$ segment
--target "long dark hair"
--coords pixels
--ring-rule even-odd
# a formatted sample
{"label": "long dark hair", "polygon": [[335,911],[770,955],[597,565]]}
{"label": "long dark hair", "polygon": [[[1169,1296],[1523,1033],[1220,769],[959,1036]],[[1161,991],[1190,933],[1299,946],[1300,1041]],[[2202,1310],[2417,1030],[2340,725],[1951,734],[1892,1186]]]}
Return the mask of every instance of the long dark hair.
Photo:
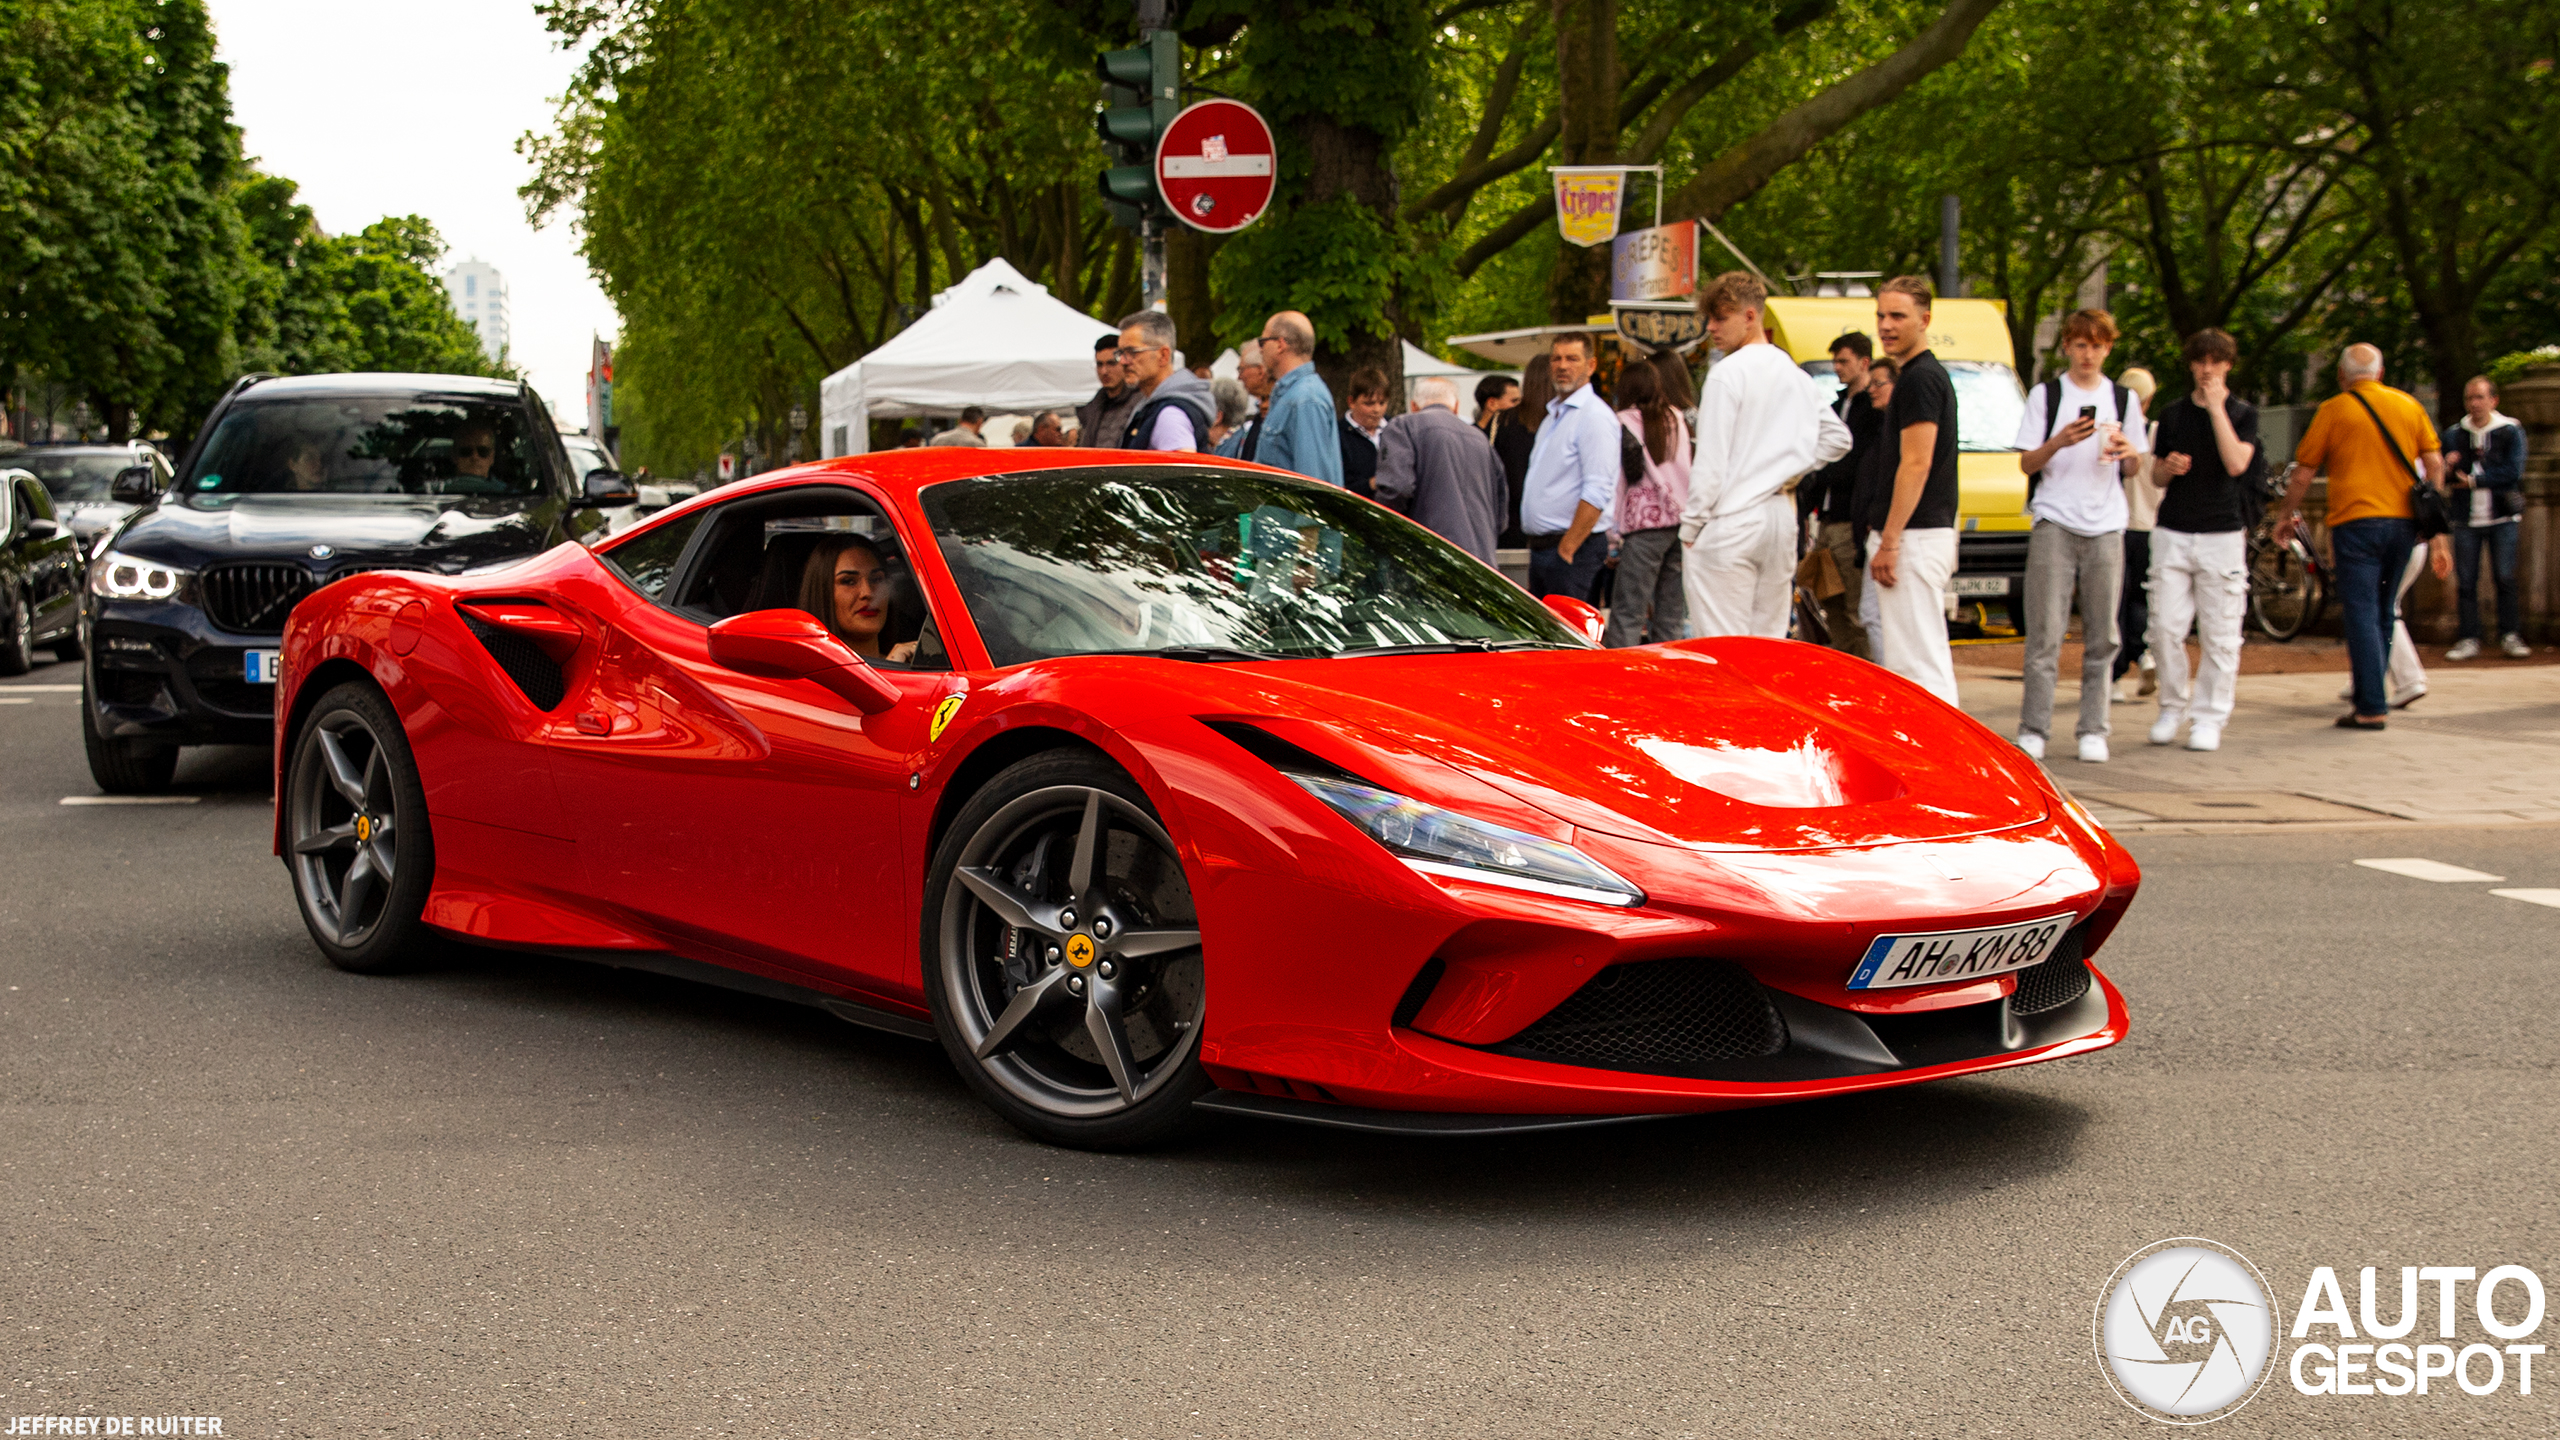
{"label": "long dark hair", "polygon": [[1642,417],[1646,452],[1654,464],[1668,464],[1673,457],[1675,409],[1665,394],[1662,377],[1652,363],[1636,362],[1623,367],[1614,389],[1614,401],[1619,410],[1636,410]]}
{"label": "long dark hair", "polygon": [[1683,411],[1695,410],[1698,402],[1695,382],[1686,357],[1676,351],[1663,350],[1654,353],[1651,362],[1663,384],[1666,401],[1674,408]]}
{"label": "long dark hair", "polygon": [[[886,558],[874,540],[856,533],[830,534],[813,548],[803,570],[799,592],[799,607],[821,621],[832,632],[849,644],[853,642],[838,629],[834,594],[836,566],[845,551],[858,548],[870,554],[875,564],[885,568]],[[886,624],[876,641],[882,653],[886,653]],[[884,594],[878,597],[885,613],[892,597]]]}
{"label": "long dark hair", "polygon": [[1493,374],[1482,377],[1475,389],[1474,396],[1478,411],[1476,427],[1490,434],[1500,413],[1489,408],[1490,403],[1499,399],[1505,391],[1517,385],[1517,381],[1507,375]]}
{"label": "long dark hair", "polygon": [[1533,357],[1523,368],[1521,401],[1515,409],[1520,413],[1522,424],[1533,434],[1546,418],[1548,405],[1556,398],[1549,354],[1543,352]]}

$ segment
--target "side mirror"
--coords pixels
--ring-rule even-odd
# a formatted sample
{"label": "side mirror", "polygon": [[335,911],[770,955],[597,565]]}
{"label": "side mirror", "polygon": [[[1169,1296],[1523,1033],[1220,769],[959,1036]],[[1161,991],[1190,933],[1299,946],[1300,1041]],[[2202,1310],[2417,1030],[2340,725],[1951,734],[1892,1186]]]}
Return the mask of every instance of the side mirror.
{"label": "side mirror", "polygon": [[28,520],[25,533],[30,540],[43,540],[52,538],[61,533],[61,528],[56,520],[39,517],[33,517]]}
{"label": "side mirror", "polygon": [[1544,605],[1570,628],[1594,645],[1600,644],[1605,628],[1604,618],[1599,610],[1585,601],[1561,595],[1549,595],[1543,598]]}
{"label": "side mirror", "polygon": [[114,502],[137,505],[150,503],[159,493],[154,467],[146,464],[130,467],[120,471],[111,482],[110,497]]}
{"label": "side mirror", "polygon": [[606,507],[636,504],[639,499],[638,491],[622,473],[616,470],[601,468],[587,472],[583,481],[583,497],[587,504]]}
{"label": "side mirror", "polygon": [[748,612],[716,623],[709,632],[709,654],[716,663],[741,673],[771,678],[807,679],[829,690],[867,716],[885,713],[901,703],[901,693],[809,614],[792,608]]}

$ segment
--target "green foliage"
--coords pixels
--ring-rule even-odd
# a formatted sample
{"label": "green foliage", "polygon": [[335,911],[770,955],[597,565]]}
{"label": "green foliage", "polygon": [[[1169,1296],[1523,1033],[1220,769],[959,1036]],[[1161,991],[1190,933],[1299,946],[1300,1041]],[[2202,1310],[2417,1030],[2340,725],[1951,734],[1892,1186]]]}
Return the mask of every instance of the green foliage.
{"label": "green foliage", "polygon": [[2484,372],[2493,382],[2502,388],[2524,378],[2527,373],[2537,368],[2560,365],[2560,344],[2552,344],[2531,350],[2511,352],[2491,362]]}

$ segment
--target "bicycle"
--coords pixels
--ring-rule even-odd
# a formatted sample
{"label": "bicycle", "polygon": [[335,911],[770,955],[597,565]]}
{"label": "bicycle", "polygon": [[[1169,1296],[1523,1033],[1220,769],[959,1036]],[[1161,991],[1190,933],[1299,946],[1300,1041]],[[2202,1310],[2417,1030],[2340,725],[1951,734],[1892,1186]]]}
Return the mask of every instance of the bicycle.
{"label": "bicycle", "polygon": [[2331,588],[2326,567],[2298,532],[2279,542],[2273,537],[2277,521],[2270,515],[2251,529],[2247,543],[2248,604],[2253,621],[2272,641],[2288,642],[2308,628],[2325,608]]}

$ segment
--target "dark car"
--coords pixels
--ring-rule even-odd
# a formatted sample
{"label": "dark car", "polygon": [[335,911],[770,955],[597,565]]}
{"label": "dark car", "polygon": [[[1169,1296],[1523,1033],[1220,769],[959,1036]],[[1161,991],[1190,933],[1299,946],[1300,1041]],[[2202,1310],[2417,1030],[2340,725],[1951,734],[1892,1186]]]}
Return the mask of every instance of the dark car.
{"label": "dark car", "polygon": [[139,466],[119,476],[114,493],[146,507],[108,536],[87,567],[85,705],[88,760],[95,780],[110,794],[165,788],[183,745],[270,742],[273,724],[274,669],[287,617],[301,600],[346,575],[385,569],[456,575],[511,564],[569,540],[592,541],[606,534],[608,507],[630,505],[634,495],[619,475],[577,476],[541,399],[521,383],[442,375],[347,374],[239,381],[209,416],[164,494]]}
{"label": "dark car", "polygon": [[78,656],[78,595],[81,551],[79,542],[59,518],[50,493],[36,475],[21,467],[21,458],[13,457],[0,467],[0,608],[0,675],[21,675],[30,668],[36,648],[51,645],[64,660]]}
{"label": "dark car", "polygon": [[135,504],[113,498],[113,485],[119,474],[144,466],[154,471],[154,490],[165,489],[172,473],[170,463],[159,450],[145,441],[120,444],[46,445],[13,455],[6,463],[33,472],[53,498],[58,520],[78,538],[83,557],[90,553],[98,539],[135,510]]}

